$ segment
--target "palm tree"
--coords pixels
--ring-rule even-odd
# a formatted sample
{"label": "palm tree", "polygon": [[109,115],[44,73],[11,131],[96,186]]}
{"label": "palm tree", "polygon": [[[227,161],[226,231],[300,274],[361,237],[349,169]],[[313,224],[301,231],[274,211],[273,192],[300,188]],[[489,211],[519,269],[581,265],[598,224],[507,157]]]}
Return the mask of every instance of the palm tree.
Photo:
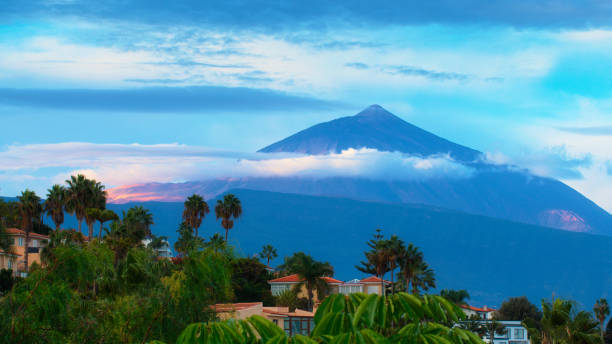
{"label": "palm tree", "polygon": [[22,229],[25,233],[25,272],[28,272],[29,264],[29,237],[33,227],[33,223],[34,219],[39,219],[42,212],[41,198],[37,196],[35,192],[26,189],[18,198],[18,207],[22,222]]}
{"label": "palm tree", "polygon": [[47,215],[51,217],[56,227],[56,230],[60,230],[60,226],[64,221],[64,208],[66,200],[66,190],[62,185],[55,184],[48,191],[47,197],[44,203],[44,211]]}
{"label": "palm tree", "polygon": [[222,219],[222,226],[225,230],[225,241],[227,242],[228,238],[228,234],[229,230],[233,227],[234,221],[240,217],[242,213],[242,209],[240,200],[232,194],[228,194],[224,196],[223,201],[218,200],[215,207],[215,211],[216,219]]}
{"label": "palm tree", "polygon": [[216,253],[224,249],[226,245],[226,241],[223,238],[219,233],[215,233],[215,234],[211,236],[209,240],[205,245],[207,247],[212,249]]}
{"label": "palm tree", "polygon": [[394,277],[394,271],[398,266],[399,261],[399,257],[402,255],[405,250],[404,242],[395,235],[392,235],[390,239],[387,241],[386,246],[388,262],[388,267],[390,271],[391,275],[391,290],[392,296],[395,292]]}
{"label": "palm tree", "polygon": [[302,252],[297,252],[291,257],[285,258],[284,264],[279,268],[283,271],[294,274],[297,274],[301,282],[294,287],[298,290],[303,286],[306,287],[308,299],[308,307],[311,312],[313,308],[313,291],[316,291],[319,299],[322,299],[329,289],[327,282],[321,277],[332,276],[333,274],[333,269],[328,262],[320,262],[316,261],[310,256]]}
{"label": "palm tree", "polygon": [[89,194],[89,186],[88,179],[84,175],[80,174],[79,175],[70,177],[70,179],[66,180],[67,186],[66,209],[70,214],[74,214],[78,221],[78,231],[82,233],[82,222],[85,217],[86,209],[88,208],[87,201]]}
{"label": "palm tree", "polygon": [[602,341],[604,337],[604,322],[607,317],[610,313],[610,308],[608,303],[606,299],[602,298],[596,301],[593,309],[596,317],[599,321],[600,323],[601,335]]}
{"label": "palm tree", "polygon": [[571,301],[556,298],[550,302],[542,300],[542,318],[540,324],[540,328],[532,327],[528,329],[529,333],[536,338],[540,338],[542,344],[593,344],[602,343],[597,329],[598,323],[590,313],[584,311],[576,312],[575,304]]}
{"label": "palm tree", "polygon": [[203,197],[197,194],[193,194],[192,196],[188,197],[184,204],[184,210],[182,215],[183,221],[195,230],[195,236],[198,237],[198,230],[202,222],[206,215],[210,212],[208,204],[205,201]]}
{"label": "palm tree", "polygon": [[97,219],[98,220],[100,224],[99,233],[99,238],[101,241],[102,237],[102,233],[103,225],[105,222],[112,221],[119,221],[119,217],[114,211],[107,209],[104,210],[99,210],[99,213]]}
{"label": "palm tree", "polygon": [[[86,223],[88,226],[88,239],[90,240],[94,237],[93,228],[95,222],[101,215],[101,210],[105,209],[106,205],[106,200],[107,196],[104,185],[94,180],[87,180],[88,196],[86,200],[87,209],[86,207],[85,217]],[[92,211],[89,209],[96,209]]]}
{"label": "palm tree", "polygon": [[426,291],[431,288],[436,288],[435,277],[434,272],[425,261],[421,261],[416,267],[414,271],[413,279],[412,284],[413,287],[412,292],[414,294],[419,294],[419,289]]}
{"label": "palm tree", "polygon": [[262,250],[259,255],[263,259],[267,259],[267,261],[266,265],[269,266],[270,260],[275,258],[278,256],[275,248],[269,244],[263,246]]}
{"label": "palm tree", "polygon": [[419,265],[423,260],[423,254],[419,249],[411,243],[400,253],[402,253],[398,260],[400,268],[400,273],[404,279],[405,286],[405,292],[410,292],[410,287],[411,285]]}

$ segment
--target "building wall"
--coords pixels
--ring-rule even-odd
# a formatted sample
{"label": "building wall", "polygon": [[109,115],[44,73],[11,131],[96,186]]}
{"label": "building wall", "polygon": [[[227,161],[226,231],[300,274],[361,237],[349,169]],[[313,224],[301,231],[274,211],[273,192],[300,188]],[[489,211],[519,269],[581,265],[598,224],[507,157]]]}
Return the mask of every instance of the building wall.
{"label": "building wall", "polygon": [[[13,240],[13,244],[11,247],[13,252],[19,255],[13,270],[18,271],[25,271],[25,234],[9,234],[9,237]],[[29,245],[32,249],[36,249],[37,252],[33,252],[29,253],[28,258],[28,263],[30,267],[34,262],[40,265],[41,263],[40,256],[40,252],[43,246],[47,244],[48,238],[36,235],[30,237],[30,245]]]}
{"label": "building wall", "polygon": [[18,256],[13,255],[2,252],[0,252],[0,269],[8,269],[15,270],[16,265]]}

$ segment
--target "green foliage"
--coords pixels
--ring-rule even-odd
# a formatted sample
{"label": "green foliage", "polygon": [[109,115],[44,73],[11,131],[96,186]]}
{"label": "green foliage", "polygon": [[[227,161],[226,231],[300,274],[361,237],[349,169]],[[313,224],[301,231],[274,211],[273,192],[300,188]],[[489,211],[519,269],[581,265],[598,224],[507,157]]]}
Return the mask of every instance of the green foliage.
{"label": "green foliage", "polygon": [[470,300],[470,296],[467,290],[458,290],[442,289],[440,292],[440,296],[441,296],[454,303],[458,305],[466,304],[466,300]]}
{"label": "green foliage", "polygon": [[327,283],[322,277],[328,277],[333,275],[333,267],[327,262],[322,262],[316,261],[310,256],[302,252],[298,252],[290,257],[286,257],[284,263],[278,268],[286,274],[297,274],[301,281],[301,282],[295,285],[296,290],[300,290],[303,285],[306,288],[308,296],[308,309],[313,310],[313,293],[315,289],[320,300],[323,296],[327,294],[329,288]]}
{"label": "green foliage", "polygon": [[231,265],[232,271],[232,288],[234,292],[236,302],[251,302],[262,301],[267,306],[271,306],[274,302],[268,282],[271,278],[271,274],[267,271],[265,266],[255,258],[240,258],[232,261]]}
{"label": "green foliage", "polygon": [[183,222],[177,231],[179,234],[179,239],[175,242],[174,247],[177,252],[180,256],[184,256],[188,255],[191,251],[198,251],[204,247],[204,241],[202,238],[195,236],[192,230],[189,225]]}
{"label": "green foliage", "polygon": [[612,344],[612,319],[610,319],[607,324],[605,333],[604,338],[604,340],[605,344]]}
{"label": "green foliage", "polygon": [[503,302],[500,308],[496,311],[495,316],[497,320],[515,320],[524,321],[528,319],[538,322],[542,319],[542,312],[524,296],[520,297],[513,297]]}
{"label": "green foliage", "polygon": [[6,293],[12,289],[13,285],[14,285],[21,279],[13,276],[13,270],[9,269],[0,269],[0,297],[6,294]]}
{"label": "green foliage", "polygon": [[184,223],[188,225],[189,227],[194,229],[195,233],[194,237],[198,237],[198,230],[202,222],[206,215],[210,212],[208,204],[205,201],[203,197],[197,194],[193,194],[192,196],[188,197],[184,204],[184,210],[182,216]]}
{"label": "green foliage", "polygon": [[278,256],[277,251],[272,245],[268,244],[262,247],[262,251],[259,254],[260,258],[262,259],[266,259],[266,265],[269,266],[270,262],[270,260],[272,260]]}
{"label": "green foliage", "polygon": [[578,311],[574,302],[558,298],[554,298],[551,302],[544,300],[542,302],[542,318],[539,324],[539,328],[535,328],[530,322],[526,321],[524,323],[528,329],[531,338],[534,343],[551,344],[596,344],[602,342],[598,328],[598,321],[594,319],[591,313],[584,311]]}
{"label": "green foliage", "polygon": [[216,219],[222,219],[221,225],[225,230],[225,240],[227,243],[228,237],[228,233],[231,228],[233,228],[234,222],[237,219],[242,215],[242,206],[240,201],[235,195],[231,194],[226,194],[222,200],[218,200],[215,207],[215,211]]}

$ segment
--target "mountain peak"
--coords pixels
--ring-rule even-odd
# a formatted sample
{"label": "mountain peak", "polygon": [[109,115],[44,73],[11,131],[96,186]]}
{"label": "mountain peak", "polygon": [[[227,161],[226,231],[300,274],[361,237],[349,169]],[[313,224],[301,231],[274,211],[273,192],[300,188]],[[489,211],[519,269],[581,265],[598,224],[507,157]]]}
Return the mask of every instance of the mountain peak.
{"label": "mountain peak", "polygon": [[373,104],[364,109],[359,113],[354,116],[357,117],[388,117],[390,116],[395,117],[392,113],[386,110],[381,106],[377,104]]}
{"label": "mountain peak", "polygon": [[354,116],[343,117],[327,122],[315,125],[260,150],[260,152],[295,152],[309,154],[322,154],[337,153],[350,148],[370,148],[382,151],[396,151],[419,156],[428,156],[436,154],[448,154],[457,160],[466,161],[475,161],[481,153],[471,149],[451,142],[417,127],[405,121],[386,110],[382,106],[375,104],[369,106]]}

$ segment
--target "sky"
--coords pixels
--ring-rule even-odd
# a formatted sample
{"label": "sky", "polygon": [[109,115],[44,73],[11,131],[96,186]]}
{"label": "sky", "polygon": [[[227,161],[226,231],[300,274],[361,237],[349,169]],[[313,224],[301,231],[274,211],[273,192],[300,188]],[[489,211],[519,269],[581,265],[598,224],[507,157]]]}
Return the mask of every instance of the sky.
{"label": "sky", "polygon": [[[441,156],[427,161],[368,152],[352,152],[320,161],[281,156],[268,162],[254,151],[314,124],[355,113],[372,104],[379,104],[407,121],[447,139],[482,151],[490,161],[520,165],[539,175],[560,179],[612,212],[612,45],[611,5],[605,1],[433,1],[398,4],[394,1],[294,2],[260,1],[62,0],[4,1],[0,2],[0,195],[13,196],[28,187],[44,195],[47,188],[76,172],[85,172],[111,187],[148,181],[177,182],[234,173],[269,173],[340,168],[341,173],[359,173],[364,158],[381,162],[374,173],[407,165],[470,174]],[[355,163],[346,172],[346,159]]]}

